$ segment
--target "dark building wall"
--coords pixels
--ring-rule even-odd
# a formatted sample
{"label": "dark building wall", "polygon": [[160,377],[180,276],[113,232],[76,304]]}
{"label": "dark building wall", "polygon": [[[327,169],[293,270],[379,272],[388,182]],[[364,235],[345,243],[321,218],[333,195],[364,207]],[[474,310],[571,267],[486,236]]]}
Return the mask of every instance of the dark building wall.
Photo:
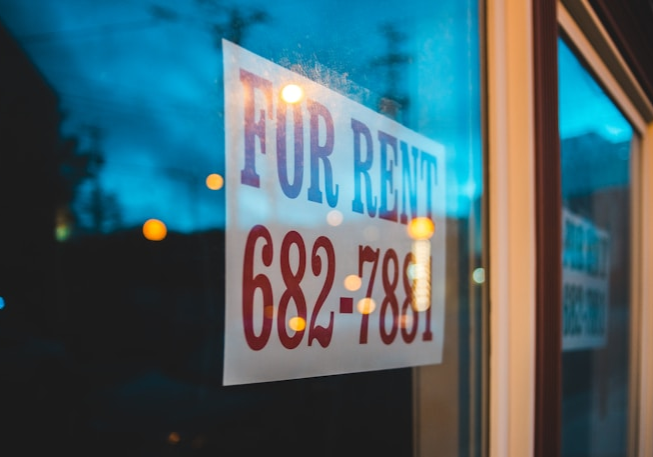
{"label": "dark building wall", "polygon": [[[54,240],[54,188],[56,172],[55,167],[59,123],[58,100],[55,93],[6,29],[0,23],[0,127],[0,294],[7,302],[5,313],[21,313],[31,321],[35,315],[51,317],[39,311],[47,308],[53,266]],[[39,326],[47,322],[42,319]]]}

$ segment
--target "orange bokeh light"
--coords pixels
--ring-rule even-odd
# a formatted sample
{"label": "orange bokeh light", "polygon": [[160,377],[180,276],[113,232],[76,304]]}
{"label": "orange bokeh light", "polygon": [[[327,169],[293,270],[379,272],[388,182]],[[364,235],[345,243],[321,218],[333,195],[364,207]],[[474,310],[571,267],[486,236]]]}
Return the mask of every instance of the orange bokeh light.
{"label": "orange bokeh light", "polygon": [[288,321],[288,324],[289,328],[296,332],[298,332],[304,330],[306,326],[306,321],[302,318],[297,316],[292,318]]}
{"label": "orange bokeh light", "polygon": [[376,306],[376,305],[375,301],[371,298],[366,297],[358,301],[357,306],[357,310],[362,314],[370,314],[375,310]]}
{"label": "orange bokeh light", "polygon": [[222,188],[224,184],[224,178],[220,175],[216,173],[215,173],[208,175],[206,179],[206,185],[209,189],[214,190],[218,190]]}
{"label": "orange bokeh light", "polygon": [[430,238],[433,234],[435,230],[435,225],[433,221],[429,218],[423,217],[419,217],[411,220],[407,228],[408,233],[411,238],[417,240],[426,240]]}
{"label": "orange bokeh light", "polygon": [[164,239],[167,235],[167,228],[165,224],[161,221],[157,219],[148,219],[143,225],[142,231],[146,239],[153,241],[160,241]]}

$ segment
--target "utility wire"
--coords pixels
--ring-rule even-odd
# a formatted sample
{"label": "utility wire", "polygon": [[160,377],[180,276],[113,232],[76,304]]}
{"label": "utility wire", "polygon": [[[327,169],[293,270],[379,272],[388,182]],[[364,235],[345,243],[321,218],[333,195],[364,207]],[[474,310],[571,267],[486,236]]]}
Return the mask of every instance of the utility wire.
{"label": "utility wire", "polygon": [[161,25],[165,23],[155,18],[149,18],[145,20],[101,25],[76,29],[42,32],[25,35],[19,37],[20,41],[25,44],[34,44],[45,43],[59,40],[89,38],[98,35],[105,35],[111,33],[134,30],[138,30]]}

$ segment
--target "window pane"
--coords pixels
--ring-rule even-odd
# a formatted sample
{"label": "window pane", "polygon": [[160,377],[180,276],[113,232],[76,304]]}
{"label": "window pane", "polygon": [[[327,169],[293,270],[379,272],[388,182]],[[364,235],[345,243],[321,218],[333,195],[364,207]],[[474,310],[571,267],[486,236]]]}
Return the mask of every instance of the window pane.
{"label": "window pane", "polygon": [[563,374],[563,457],[598,456],[625,456],[627,452],[630,361],[629,357],[631,301],[630,281],[631,253],[630,225],[631,217],[631,149],[634,133],[629,123],[563,40],[559,41],[560,122],[563,213]]}
{"label": "window pane", "polygon": [[[437,342],[437,362],[428,364],[437,380],[422,411],[433,411],[441,448],[454,455],[480,455],[485,316],[481,306],[484,277],[480,38],[478,1],[319,1],[193,0],[185,2],[137,0],[44,0],[37,2],[0,0],[0,145],[0,205],[4,221],[0,233],[0,422],[9,426],[0,435],[0,455],[11,455],[14,445],[33,455],[61,448],[69,455],[412,455],[415,424],[413,364],[404,360],[419,343]],[[434,242],[424,257],[432,271],[431,314],[405,305],[415,269],[405,222],[423,210],[436,224]],[[378,267],[373,294],[377,304],[366,328],[377,352],[363,353],[362,314],[351,297],[341,292],[340,266],[360,264],[363,275]],[[335,228],[354,213],[338,168],[343,124],[348,135],[359,135],[345,163],[356,164],[361,194],[370,227]],[[266,83],[290,75],[348,108],[346,122],[315,92],[296,105],[277,94],[266,96]],[[250,145],[257,167],[230,167],[232,139]],[[266,354],[254,362],[239,353],[226,365],[231,333],[248,340],[250,354]],[[260,377],[225,386],[225,368],[246,366]],[[234,45],[269,73],[233,67]],[[234,198],[233,178],[242,187],[241,170],[249,170],[249,188],[259,191]],[[256,243],[233,237],[234,220],[256,221],[245,228]],[[234,110],[235,92],[256,81],[252,105],[243,96]],[[305,166],[265,168],[264,158],[279,157],[284,146],[285,163]],[[413,179],[433,186],[413,203]],[[237,108],[247,132],[226,127]],[[256,177],[274,176],[276,188],[255,187]],[[310,321],[322,290],[329,291],[316,322]],[[247,299],[255,311],[232,322],[227,310],[245,313]],[[270,263],[264,251],[265,230],[273,231]],[[347,251],[337,249],[349,239],[366,239]],[[299,212],[290,200],[304,199],[308,210]],[[269,357],[264,351],[269,341],[280,349]],[[356,298],[364,298],[369,281],[365,279]],[[351,352],[343,341],[352,326]],[[373,144],[374,161],[366,159],[366,147]],[[404,156],[414,168],[398,170]],[[327,351],[337,343],[346,348],[337,354]],[[438,155],[429,155],[429,145],[437,145]],[[338,195],[325,176],[340,185]],[[283,192],[285,201],[267,198]]]}

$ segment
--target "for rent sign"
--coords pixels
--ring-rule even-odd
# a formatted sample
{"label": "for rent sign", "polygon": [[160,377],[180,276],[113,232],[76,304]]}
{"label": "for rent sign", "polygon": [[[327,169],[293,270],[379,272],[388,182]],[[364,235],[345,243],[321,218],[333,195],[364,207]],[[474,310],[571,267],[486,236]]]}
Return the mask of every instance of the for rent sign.
{"label": "for rent sign", "polygon": [[607,338],[609,284],[609,236],[607,232],[598,228],[588,220],[565,209],[563,215],[563,350],[577,350],[601,347],[606,344]]}
{"label": "for rent sign", "polygon": [[[226,310],[224,384],[239,384],[441,363],[444,331],[445,263],[445,163],[443,146],[321,85],[223,40],[227,179],[226,280]],[[436,230],[416,240],[408,236],[407,228],[416,220],[433,222]]]}

